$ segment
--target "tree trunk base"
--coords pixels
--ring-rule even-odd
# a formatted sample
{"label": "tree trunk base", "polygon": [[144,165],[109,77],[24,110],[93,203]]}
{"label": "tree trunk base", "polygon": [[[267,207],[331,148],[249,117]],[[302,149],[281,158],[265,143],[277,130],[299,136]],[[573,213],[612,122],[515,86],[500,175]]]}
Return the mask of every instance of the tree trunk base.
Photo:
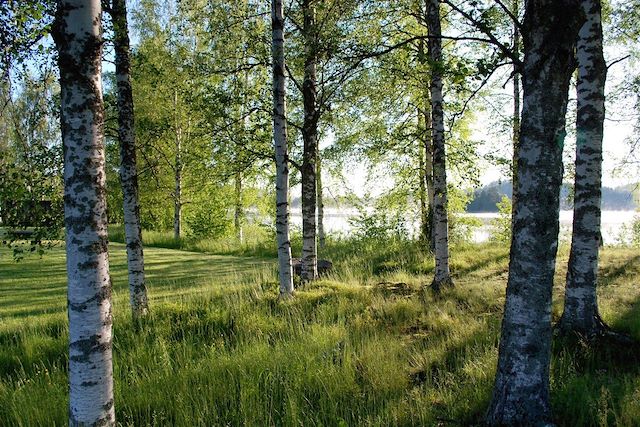
{"label": "tree trunk base", "polygon": [[150,316],[150,312],[148,308],[146,306],[145,308],[136,310],[132,310],[132,319],[133,323],[138,323],[142,322]]}
{"label": "tree trunk base", "polygon": [[623,372],[634,370],[640,363],[640,342],[630,335],[611,330],[608,326],[601,322],[597,329],[588,331],[567,328],[564,324],[554,327],[554,335],[553,351],[556,355],[568,353],[576,372],[593,372],[598,369],[613,370]]}
{"label": "tree trunk base", "polygon": [[283,292],[279,293],[278,300],[279,301],[288,301],[294,298],[295,296],[295,291],[291,291],[293,292]]}
{"label": "tree trunk base", "polygon": [[502,401],[499,405],[490,407],[484,420],[484,425],[489,426],[501,427],[512,426],[528,426],[551,427],[555,426],[550,415],[550,409],[547,407],[539,407],[523,409],[522,406],[526,401],[526,397],[523,396],[518,402],[510,401]]}
{"label": "tree trunk base", "polygon": [[148,310],[144,316],[132,316],[132,324],[134,331],[134,332],[139,333],[149,328],[150,326],[151,316]]}
{"label": "tree trunk base", "polygon": [[454,287],[454,283],[451,277],[449,276],[444,277],[446,278],[440,279],[434,278],[432,283],[431,283],[430,287],[434,293],[439,294],[442,290],[446,288],[450,288]]}
{"label": "tree trunk base", "polygon": [[612,330],[601,318],[597,313],[593,318],[588,321],[578,322],[570,322],[565,316],[561,317],[554,327],[554,335],[557,337],[572,339],[577,339],[591,343],[601,341],[615,342],[624,345],[635,344],[637,342],[629,335]]}

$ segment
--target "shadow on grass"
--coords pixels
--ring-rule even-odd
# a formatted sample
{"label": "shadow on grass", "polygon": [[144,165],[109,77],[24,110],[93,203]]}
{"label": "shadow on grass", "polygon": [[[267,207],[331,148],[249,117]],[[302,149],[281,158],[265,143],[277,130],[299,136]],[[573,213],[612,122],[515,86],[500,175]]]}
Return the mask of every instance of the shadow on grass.
{"label": "shadow on grass", "polygon": [[509,254],[508,252],[501,254],[496,256],[494,255],[484,258],[480,258],[474,263],[466,267],[460,268],[456,268],[454,263],[452,266],[452,273],[455,278],[470,274],[479,271],[484,270],[492,264],[498,264],[505,261],[509,259]]}
{"label": "shadow on grass", "polygon": [[557,357],[564,357],[569,356],[572,360],[572,368],[577,375],[588,373],[607,372],[613,374],[631,372],[640,373],[640,342],[632,339],[622,339],[612,334],[599,336],[595,338],[587,340],[577,336],[555,337],[553,343],[553,354]]}
{"label": "shadow on grass", "polygon": [[[448,389],[454,378],[456,377],[463,382],[469,379],[470,374],[464,370],[479,357],[483,357],[488,348],[496,352],[499,340],[500,320],[497,316],[488,318],[484,326],[460,342],[446,344],[446,350],[441,356],[424,366],[413,370],[410,376],[412,387],[425,387],[429,389]],[[482,425],[485,412],[489,403],[492,382],[490,382],[485,389],[475,389],[476,394],[482,395],[482,398],[464,402],[466,406],[464,411],[460,412],[457,407],[448,407],[441,403],[436,403],[433,408],[435,419],[439,421],[439,425]],[[421,333],[417,328],[411,328],[408,332],[421,336],[414,345],[418,348],[428,348],[438,344],[434,344],[429,336],[429,332]],[[464,384],[456,384],[464,390]],[[454,399],[465,399],[461,395]],[[452,414],[456,414],[455,419],[451,419]],[[452,390],[446,390],[446,394]]]}
{"label": "shadow on grass", "polygon": [[[615,333],[629,334],[625,340],[613,334],[601,336],[588,341],[577,337],[555,337],[552,349],[553,355],[551,371],[552,375],[552,401],[557,424],[561,426],[590,425],[637,425],[640,420],[640,413],[629,412],[626,408],[637,400],[637,384],[640,379],[640,345],[634,325],[640,325],[640,300],[637,300],[630,309],[610,325]],[[609,273],[619,277],[618,266]]]}
{"label": "shadow on grass", "polygon": [[41,306],[38,308],[30,308],[22,307],[14,309],[7,310],[3,310],[3,315],[11,318],[26,319],[33,316],[37,316],[53,314],[66,312],[66,308],[65,303],[64,296],[62,296],[62,301],[56,301],[52,302],[47,306]]}
{"label": "shadow on grass", "polygon": [[617,280],[626,275],[629,275],[629,271],[637,271],[640,267],[640,254],[627,260],[623,263],[619,265],[609,265],[601,270],[599,277],[599,286],[607,286],[613,283]]}

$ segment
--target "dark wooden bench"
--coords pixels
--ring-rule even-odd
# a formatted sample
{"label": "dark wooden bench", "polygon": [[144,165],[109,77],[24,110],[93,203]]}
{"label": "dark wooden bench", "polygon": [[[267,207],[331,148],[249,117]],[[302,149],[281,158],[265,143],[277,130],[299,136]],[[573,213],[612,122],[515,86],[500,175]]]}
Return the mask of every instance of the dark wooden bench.
{"label": "dark wooden bench", "polygon": [[29,239],[34,236],[34,232],[31,230],[8,230],[7,233],[10,236],[17,239]]}
{"label": "dark wooden bench", "polygon": [[[328,260],[319,259],[317,262],[318,275],[323,275],[328,273],[332,270],[333,266],[332,262]],[[302,274],[302,260],[299,258],[292,258],[292,264],[294,275],[301,276]]]}

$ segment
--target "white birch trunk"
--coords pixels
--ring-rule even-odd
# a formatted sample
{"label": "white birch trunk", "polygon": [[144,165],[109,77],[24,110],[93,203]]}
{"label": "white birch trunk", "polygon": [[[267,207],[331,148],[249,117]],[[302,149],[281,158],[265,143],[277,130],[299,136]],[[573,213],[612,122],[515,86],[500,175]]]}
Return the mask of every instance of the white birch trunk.
{"label": "white birch trunk", "polygon": [[320,248],[324,248],[326,241],[326,237],[324,227],[324,202],[323,197],[322,174],[321,157],[319,151],[316,161],[316,172],[317,194],[317,220],[318,240]]}
{"label": "white birch trunk", "polygon": [[235,182],[235,196],[234,219],[234,226],[237,237],[240,243],[243,243],[243,232],[242,225],[244,214],[242,202],[242,174],[240,171],[236,171],[234,180]]}
{"label": "white birch trunk", "polygon": [[424,121],[424,116],[420,108],[417,109],[418,121],[417,125],[418,135],[417,141],[418,145],[418,191],[420,207],[420,217],[421,221],[420,226],[420,239],[427,244],[430,240],[430,222],[428,210],[426,183],[427,178],[426,174],[425,155],[426,153],[424,149],[425,145],[425,135],[426,133]]}
{"label": "white birch trunk", "polygon": [[[520,126],[520,72],[514,64],[513,85],[513,105],[512,128],[512,143],[513,147],[512,170],[512,218],[513,216],[513,209],[517,195],[517,166],[518,150]],[[513,22],[513,53],[516,58],[520,58],[520,37],[519,22]],[[514,16],[519,17],[519,0],[513,0],[512,7],[512,12]]]}
{"label": "white birch trunk", "polygon": [[[433,206],[435,193],[433,183],[433,150],[431,110],[430,79],[431,80],[430,74],[425,73],[422,89],[422,108],[418,107],[418,122],[420,150],[419,159],[421,161],[420,170],[421,225],[421,234],[424,241],[432,252],[435,252],[433,225]],[[418,24],[422,26],[427,25],[427,16],[429,4],[429,0],[426,0],[424,4],[426,8],[422,8],[422,3],[418,3],[416,13]],[[423,67],[428,64],[427,58],[428,52],[425,51],[425,44],[424,40],[420,40],[417,53],[418,61]]]}
{"label": "white birch trunk", "polygon": [[[244,218],[244,211],[242,198],[243,182],[243,174],[242,153],[247,137],[250,121],[248,112],[249,92],[249,70],[245,70],[243,74],[242,84],[238,78],[237,93],[234,95],[239,98],[242,97],[242,103],[237,110],[238,120],[237,136],[240,142],[236,144],[234,187],[235,192],[234,209],[234,229],[236,237],[241,244],[244,242],[243,228]],[[246,62],[247,51],[243,51],[241,57],[236,60],[235,68],[240,69]],[[246,0],[242,2],[243,18],[248,22],[248,3]],[[245,45],[244,34],[242,31],[241,41],[241,45]]]}
{"label": "white birch trunk", "polygon": [[99,425],[110,426],[115,425],[115,418],[113,394],[111,281],[109,275],[105,180],[105,164],[101,68],[102,40],[100,0],[58,0],[53,34],[59,55],[61,98],[61,126],[64,151],[65,217],[68,287],[69,349],[69,426]]}
{"label": "white birch trunk", "polygon": [[443,87],[442,72],[443,62],[441,41],[440,6],[440,0],[429,0],[427,7],[427,23],[429,34],[429,56],[432,63],[430,89],[432,113],[433,159],[434,192],[433,205],[433,228],[435,248],[435,261],[436,265],[434,279],[432,285],[434,291],[439,292],[444,287],[453,285],[450,275],[449,264],[447,201],[446,158],[445,146],[443,100]]}
{"label": "white birch trunk", "polygon": [[175,121],[174,125],[175,139],[175,151],[174,178],[174,238],[179,240],[181,236],[182,202],[182,130],[178,110],[178,96],[177,89],[174,93],[174,109]]}
{"label": "white birch trunk", "polygon": [[273,90],[273,110],[274,140],[276,163],[276,229],[278,250],[280,295],[284,297],[292,295],[294,290],[293,283],[292,261],[289,225],[289,169],[286,113],[286,88],[284,42],[284,19],[283,0],[272,0],[272,36]]}
{"label": "white birch trunk", "polygon": [[306,53],[303,87],[304,119],[302,134],[304,142],[302,172],[302,207],[303,237],[301,277],[303,281],[312,281],[318,277],[317,266],[316,207],[317,199],[316,170],[318,125],[317,94],[317,72],[315,7],[311,4],[313,0],[303,0],[303,7],[304,22],[303,29]]}
{"label": "white birch trunk", "polygon": [[120,171],[120,177],[123,193],[124,221],[130,294],[130,302],[133,318],[137,319],[144,316],[148,313],[148,301],[144,269],[144,262],[138,191],[134,119],[134,108],[130,73],[131,69],[127,20],[126,0],[112,0],[111,14],[114,30],[115,48],[116,75],[118,94],[118,116],[121,164]]}
{"label": "white birch trunk", "polygon": [[426,108],[430,107],[430,98],[426,104],[424,113],[425,119],[425,138],[424,142],[425,164],[425,174],[427,194],[427,199],[428,205],[427,209],[429,232],[428,234],[430,247],[433,252],[435,252],[435,240],[433,222],[434,201],[435,195],[433,169],[433,142],[432,127],[431,114]]}
{"label": "white birch trunk", "polygon": [[525,20],[523,34],[524,44],[523,83],[524,93],[517,168],[519,177],[514,212],[513,234],[510,255],[510,264],[496,378],[492,400],[486,418],[487,425],[548,425],[552,421],[549,397],[549,376],[551,349],[551,299],[558,241],[560,189],[563,175],[562,152],[565,135],[565,117],[570,77],[573,70],[573,52],[582,15],[578,0],[531,0],[526,3]]}
{"label": "white birch trunk", "polygon": [[577,46],[578,77],[577,84],[577,117],[576,128],[577,132],[575,170],[574,213],[572,241],[567,276],[564,311],[558,326],[564,332],[573,332],[588,336],[594,336],[605,331],[606,327],[599,316],[596,290],[600,236],[601,214],[602,152],[603,128],[605,116],[605,96],[604,92],[607,73],[607,69],[603,53],[603,38],[601,18],[601,5],[599,0],[583,0],[582,5],[586,15],[586,21],[580,31]]}

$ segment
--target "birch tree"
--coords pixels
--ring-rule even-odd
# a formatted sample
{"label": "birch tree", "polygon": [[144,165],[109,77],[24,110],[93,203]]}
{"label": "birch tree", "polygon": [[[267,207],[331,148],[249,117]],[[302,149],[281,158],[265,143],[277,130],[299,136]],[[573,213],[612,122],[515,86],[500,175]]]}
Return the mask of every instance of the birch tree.
{"label": "birch tree", "polygon": [[322,157],[319,150],[317,151],[316,166],[316,175],[317,207],[317,235],[318,241],[320,248],[324,248],[326,241],[326,235],[324,225],[324,199],[323,195],[322,174]]}
{"label": "birch tree", "polygon": [[424,241],[432,251],[435,251],[434,243],[433,216],[435,194],[434,185],[433,162],[433,146],[432,129],[430,105],[430,97],[425,97],[424,106],[418,113],[423,119],[424,122],[423,127],[417,126],[422,136],[418,139],[422,146],[419,149],[419,158],[424,159],[422,165],[420,165],[420,191],[425,195],[420,195],[425,198],[424,204],[421,201],[421,220],[422,224],[421,229],[421,234]]}
{"label": "birch tree", "polygon": [[276,229],[278,249],[280,296],[290,296],[294,290],[293,285],[292,262],[289,227],[289,170],[286,113],[286,94],[284,40],[284,13],[282,0],[273,0],[271,16],[272,24],[273,103],[273,116],[274,138],[276,165]]}
{"label": "birch tree", "polygon": [[[317,160],[318,156],[319,124],[328,112],[333,111],[341,102],[344,95],[343,88],[361,72],[367,59],[382,54],[371,50],[376,47],[373,36],[369,38],[361,36],[368,32],[377,10],[370,14],[366,11],[370,6],[375,10],[377,5],[347,0],[337,0],[329,2],[314,0],[301,0],[292,3],[297,6],[290,11],[292,27],[300,36],[292,40],[299,47],[290,51],[301,53],[291,59],[290,79],[302,95],[303,117],[301,125],[295,125],[301,131],[303,143],[303,154],[301,162],[296,162],[296,168],[301,170],[303,228],[302,273],[303,280],[314,280],[317,276],[317,242],[319,232],[324,231],[318,229],[317,207],[321,204],[318,195],[322,185],[317,182],[318,174]],[[297,72],[303,69],[303,77],[296,77]],[[321,168],[327,168],[326,162]]]}
{"label": "birch tree", "polygon": [[134,319],[144,316],[148,313],[148,301],[144,270],[144,262],[138,191],[138,181],[134,119],[134,108],[131,81],[131,66],[128,29],[126,0],[114,0],[109,11],[113,22],[117,89],[118,97],[118,133],[120,144],[120,178],[123,195],[124,224],[126,244],[131,307]]}
{"label": "birch tree", "polygon": [[64,149],[64,199],[68,285],[69,348],[69,370],[70,395],[69,425],[115,425],[115,418],[113,394],[111,281],[109,276],[107,222],[105,195],[105,158],[103,138],[103,104],[101,88],[101,57],[102,51],[101,4],[100,0],[58,0],[53,33],[59,56],[61,96],[61,126]]}
{"label": "birch tree", "polygon": [[582,7],[587,18],[580,31],[577,46],[578,75],[577,80],[577,95],[575,181],[573,231],[566,283],[564,311],[558,326],[561,331],[578,333],[587,336],[594,336],[607,330],[599,315],[596,290],[600,236],[601,212],[602,150],[603,129],[605,114],[605,97],[604,92],[607,73],[607,69],[603,53],[603,38],[600,0],[583,0]]}
{"label": "birch tree", "polygon": [[[520,75],[516,65],[514,65],[513,74],[513,105],[512,128],[512,143],[513,147],[512,170],[512,209],[515,204],[513,203],[517,197],[516,189],[517,187],[517,171],[518,145],[520,126]],[[514,18],[513,25],[513,56],[518,59],[520,58],[520,24],[518,20],[519,12],[519,0],[513,0],[512,5],[512,13]]]}
{"label": "birch tree", "polygon": [[304,79],[302,85],[302,90],[304,109],[304,121],[302,129],[302,135],[304,143],[302,169],[302,223],[303,227],[302,268],[302,280],[307,281],[314,280],[318,277],[317,266],[317,256],[316,215],[317,197],[316,166],[318,146],[318,124],[319,114],[317,106],[317,36],[315,7],[312,0],[303,0],[302,6],[303,18],[303,34],[305,50],[304,71]]}
{"label": "birch tree", "polygon": [[432,130],[431,113],[428,108],[430,105],[430,100],[425,100],[425,105],[423,112],[425,122],[424,127],[424,132],[422,140],[423,144],[424,162],[423,180],[425,181],[426,191],[426,200],[427,206],[425,214],[423,217],[424,226],[423,226],[425,241],[427,241],[432,251],[435,251],[434,231],[433,222],[434,201],[435,197],[433,167],[433,145]]}
{"label": "birch tree", "polygon": [[443,64],[440,15],[440,0],[429,0],[427,8],[427,24],[429,33],[428,52],[432,65],[430,86],[433,147],[433,165],[434,187],[433,210],[433,225],[436,269],[432,286],[435,292],[439,292],[443,286],[449,286],[453,285],[450,275],[449,264],[447,198],[446,161],[444,126],[443,99]]}
{"label": "birch tree", "polygon": [[206,83],[216,77],[204,70],[205,64],[199,50],[200,40],[197,36],[203,23],[202,14],[198,26],[186,21],[184,3],[146,1],[138,4],[133,14],[132,29],[138,33],[138,44],[132,55],[132,84],[137,95],[135,107],[141,214],[142,223],[160,230],[172,229],[175,238],[182,238],[185,233],[194,234],[203,232],[204,217],[215,219],[209,228],[216,229],[222,224],[224,229],[233,223],[227,218],[219,222],[218,186],[213,180],[211,126],[208,119],[209,110],[225,104],[213,98],[214,93]]}
{"label": "birch tree", "polygon": [[174,189],[173,193],[174,209],[174,217],[173,221],[174,239],[180,239],[182,231],[182,209],[184,202],[182,194],[184,162],[183,161],[183,124],[181,118],[181,111],[178,96],[178,90],[174,88],[174,132],[175,154],[173,163],[174,177]]}
{"label": "birch tree", "polygon": [[498,364],[492,400],[485,419],[488,425],[544,425],[552,422],[549,398],[549,376],[551,349],[551,299],[559,230],[559,197],[563,174],[562,151],[565,135],[565,117],[570,79],[574,68],[573,51],[583,16],[579,0],[531,0],[526,3],[522,35],[524,43],[524,60],[522,64],[523,106],[517,162],[518,184],[513,220],[513,234],[510,253],[510,265],[500,343]]}
{"label": "birch tree", "polygon": [[[425,41],[422,37],[418,42],[417,51],[417,60],[422,75],[419,93],[421,100],[418,104],[418,129],[419,135],[418,139],[419,145],[419,193],[421,213],[421,238],[434,252],[433,213],[435,192],[434,187],[433,162],[433,150],[430,89],[431,69],[427,71],[428,61],[428,52],[425,52]],[[420,2],[417,8],[417,17],[420,29],[427,27],[427,11]],[[427,9],[431,2],[426,2]]]}
{"label": "birch tree", "polygon": [[240,170],[236,170],[234,176],[234,229],[236,236],[238,240],[242,245],[243,241],[243,232],[242,225],[244,217],[244,212],[242,200],[242,173]]}

